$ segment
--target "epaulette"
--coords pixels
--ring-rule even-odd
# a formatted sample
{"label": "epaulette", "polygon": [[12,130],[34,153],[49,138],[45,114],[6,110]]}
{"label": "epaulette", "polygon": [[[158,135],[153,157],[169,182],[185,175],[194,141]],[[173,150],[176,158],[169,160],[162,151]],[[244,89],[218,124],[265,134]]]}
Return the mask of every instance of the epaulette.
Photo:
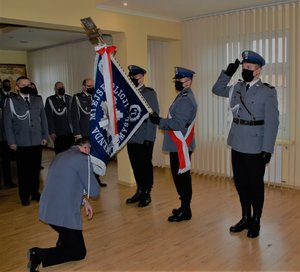
{"label": "epaulette", "polygon": [[182,93],[182,96],[187,96],[188,94],[188,93],[185,89]]}
{"label": "epaulette", "polygon": [[16,97],[17,95],[18,94],[14,92],[10,92],[9,95],[10,99],[12,97]]}
{"label": "epaulette", "polygon": [[267,83],[263,83],[264,85],[272,89],[276,88],[275,87]]}

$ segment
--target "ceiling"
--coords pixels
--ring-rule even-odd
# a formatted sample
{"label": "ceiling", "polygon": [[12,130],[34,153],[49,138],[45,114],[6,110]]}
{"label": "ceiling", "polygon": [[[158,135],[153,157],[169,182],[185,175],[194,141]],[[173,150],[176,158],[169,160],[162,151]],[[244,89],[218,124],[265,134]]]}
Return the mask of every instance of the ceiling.
{"label": "ceiling", "polygon": [[[96,0],[97,5],[97,9],[119,12],[134,15],[173,21],[181,21],[199,17],[211,14],[221,13],[253,7],[268,5],[276,3],[293,2],[290,0],[216,0]],[[29,51],[83,40],[87,40],[87,35],[82,32],[65,31],[32,27],[16,25],[6,24],[0,22],[0,50],[8,50]],[[127,6],[123,5],[126,1]]]}

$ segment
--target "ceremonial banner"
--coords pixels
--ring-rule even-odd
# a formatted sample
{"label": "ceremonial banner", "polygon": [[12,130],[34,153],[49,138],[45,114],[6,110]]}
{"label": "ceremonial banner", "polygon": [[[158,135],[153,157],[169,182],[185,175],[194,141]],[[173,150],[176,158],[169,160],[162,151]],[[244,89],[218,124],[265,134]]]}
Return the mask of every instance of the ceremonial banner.
{"label": "ceremonial banner", "polygon": [[106,166],[110,158],[118,152],[127,142],[133,134],[148,117],[148,112],[152,111],[150,107],[139,92],[128,78],[118,63],[114,58],[115,47],[104,45],[95,47],[96,52],[95,65],[95,91],[92,103],[90,119],[91,158],[95,172],[100,175],[104,175],[106,170]]}

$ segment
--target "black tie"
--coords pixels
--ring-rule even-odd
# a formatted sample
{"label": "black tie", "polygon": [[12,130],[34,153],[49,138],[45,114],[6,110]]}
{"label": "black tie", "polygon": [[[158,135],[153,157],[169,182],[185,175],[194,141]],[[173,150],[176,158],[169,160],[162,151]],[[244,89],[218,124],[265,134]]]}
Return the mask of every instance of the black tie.
{"label": "black tie", "polygon": [[28,97],[24,97],[26,102],[28,105],[29,107],[30,103]]}
{"label": "black tie", "polygon": [[247,84],[246,87],[246,91],[249,89],[250,85],[251,84]]}

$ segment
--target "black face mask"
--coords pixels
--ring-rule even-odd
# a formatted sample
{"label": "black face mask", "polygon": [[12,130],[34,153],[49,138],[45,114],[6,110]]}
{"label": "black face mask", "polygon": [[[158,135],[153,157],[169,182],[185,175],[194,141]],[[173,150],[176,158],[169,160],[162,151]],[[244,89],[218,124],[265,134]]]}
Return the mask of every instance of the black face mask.
{"label": "black face mask", "polygon": [[20,88],[20,91],[21,93],[26,95],[32,93],[32,88],[28,86],[24,86],[26,87]]}
{"label": "black face mask", "polygon": [[175,81],[175,89],[180,92],[184,89],[183,84],[183,83],[179,81]]}
{"label": "black face mask", "polygon": [[86,91],[88,94],[92,95],[94,92],[94,88],[87,88]]}
{"label": "black face mask", "polygon": [[3,89],[5,92],[9,92],[11,90],[11,86],[7,85],[3,85]]}
{"label": "black face mask", "polygon": [[254,71],[247,69],[243,69],[242,72],[242,78],[243,78],[245,82],[251,82],[254,78],[253,71],[254,73]]}
{"label": "black face mask", "polygon": [[133,83],[136,87],[139,85],[138,79],[134,78],[131,78],[131,79]]}
{"label": "black face mask", "polygon": [[62,96],[65,94],[65,89],[63,88],[59,88],[58,90],[57,88],[57,93]]}

